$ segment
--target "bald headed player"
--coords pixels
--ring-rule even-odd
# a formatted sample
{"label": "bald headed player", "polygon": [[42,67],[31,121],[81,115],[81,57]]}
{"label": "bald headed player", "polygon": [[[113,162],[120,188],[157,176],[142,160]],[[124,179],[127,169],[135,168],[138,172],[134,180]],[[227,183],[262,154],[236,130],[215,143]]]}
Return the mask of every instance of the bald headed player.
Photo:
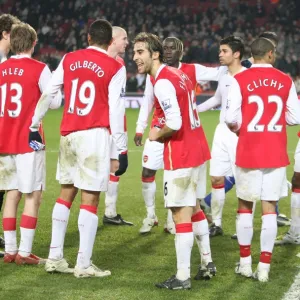
{"label": "bald headed player", "polygon": [[[122,225],[133,225],[133,223],[123,220],[120,214],[117,214],[116,206],[118,195],[119,176],[115,176],[115,171],[117,171],[119,167],[118,154],[116,146],[111,139],[111,153],[110,151],[111,159],[111,171],[109,183],[105,198],[105,213],[103,217],[103,224]],[[108,55],[114,58],[121,64],[125,66],[124,61],[120,55],[124,55],[127,45],[128,47],[128,41],[127,34],[126,30],[121,27],[113,26],[113,41],[108,49]],[[126,83],[122,90],[122,95],[125,96],[125,91]],[[125,124],[125,132],[126,130],[126,121]]]}

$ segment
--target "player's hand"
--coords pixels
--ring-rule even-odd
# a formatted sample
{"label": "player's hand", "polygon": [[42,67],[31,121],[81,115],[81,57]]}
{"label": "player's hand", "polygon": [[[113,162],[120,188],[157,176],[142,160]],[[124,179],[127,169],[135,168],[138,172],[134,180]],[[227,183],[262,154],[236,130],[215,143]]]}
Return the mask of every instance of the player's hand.
{"label": "player's hand", "polygon": [[134,137],[134,141],[136,146],[143,146],[142,140],[143,134],[141,133],[136,133]]}
{"label": "player's hand", "polygon": [[164,139],[161,137],[160,137],[159,133],[160,129],[155,127],[153,127],[149,132],[149,140],[152,141],[156,141],[162,143],[164,143]]}
{"label": "player's hand", "polygon": [[119,169],[115,172],[115,176],[120,176],[126,172],[128,165],[128,158],[127,151],[124,153],[119,154]]}
{"label": "player's hand", "polygon": [[35,132],[30,131],[29,136],[29,145],[34,151],[38,151],[43,150],[45,149],[45,145],[43,143],[40,133],[37,131],[33,131]]}

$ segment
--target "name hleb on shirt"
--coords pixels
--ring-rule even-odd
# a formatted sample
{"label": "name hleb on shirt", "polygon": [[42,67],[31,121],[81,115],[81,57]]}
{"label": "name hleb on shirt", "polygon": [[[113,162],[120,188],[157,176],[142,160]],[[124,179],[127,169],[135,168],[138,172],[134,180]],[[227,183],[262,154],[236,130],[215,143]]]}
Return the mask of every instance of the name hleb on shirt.
{"label": "name hleb on shirt", "polygon": [[70,70],[73,71],[77,70],[75,69],[85,68],[89,69],[96,73],[98,77],[103,77],[105,73],[100,66],[99,66],[95,63],[91,61],[86,61],[85,59],[83,62],[79,61],[75,61],[77,62],[71,64],[70,66]]}
{"label": "name hleb on shirt", "polygon": [[3,69],[2,72],[2,76],[13,75],[22,76],[24,72],[24,70],[19,68],[6,68],[8,69]]}
{"label": "name hleb on shirt", "polygon": [[267,78],[263,79],[259,79],[253,80],[253,82],[247,85],[247,90],[251,92],[260,87],[273,87],[278,90],[278,91],[284,87],[285,86],[281,83],[275,80]]}

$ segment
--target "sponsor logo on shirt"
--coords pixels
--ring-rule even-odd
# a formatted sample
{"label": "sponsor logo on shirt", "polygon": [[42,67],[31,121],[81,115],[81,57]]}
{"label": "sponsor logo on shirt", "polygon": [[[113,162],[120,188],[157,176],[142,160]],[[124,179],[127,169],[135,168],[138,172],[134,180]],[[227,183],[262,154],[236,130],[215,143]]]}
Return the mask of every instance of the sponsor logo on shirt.
{"label": "sponsor logo on shirt", "polygon": [[170,99],[165,99],[167,100],[163,100],[161,103],[163,107],[164,112],[165,111],[172,107],[170,101]]}

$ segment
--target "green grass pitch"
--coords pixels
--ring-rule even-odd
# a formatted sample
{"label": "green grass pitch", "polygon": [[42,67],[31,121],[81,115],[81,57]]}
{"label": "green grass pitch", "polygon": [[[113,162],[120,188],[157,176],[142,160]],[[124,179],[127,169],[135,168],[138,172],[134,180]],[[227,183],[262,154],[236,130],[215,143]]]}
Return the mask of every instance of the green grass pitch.
{"label": "green grass pitch", "polygon": [[[7,265],[0,261],[0,299],[20,299],[25,300],[44,299],[75,299],[126,299],[130,300],[163,299],[252,300],[256,299],[271,300],[281,299],[291,284],[300,264],[296,255],[300,250],[297,246],[276,247],[274,251],[269,283],[264,284],[235,275],[234,268],[239,256],[238,246],[236,241],[230,239],[230,235],[235,232],[235,222],[237,202],[234,188],[227,196],[224,211],[223,226],[225,235],[211,240],[213,258],[218,270],[217,276],[210,281],[193,281],[191,291],[177,291],[159,290],[154,287],[155,283],[166,279],[176,271],[174,236],[163,233],[163,226],[166,216],[166,211],[163,207],[162,178],[162,171],[157,172],[157,194],[156,198],[157,214],[160,222],[150,235],[144,236],[139,235],[138,231],[145,216],[145,209],[141,192],[141,162],[142,148],[134,146],[133,139],[138,111],[128,109],[127,114],[129,137],[129,167],[127,173],[121,178],[119,188],[118,211],[126,219],[135,223],[134,227],[124,227],[102,226],[102,219],[104,208],[103,194],[99,206],[99,226],[92,259],[97,266],[111,270],[112,276],[105,278],[77,279],[71,274],[47,274],[42,266],[18,266],[14,264]],[[55,179],[59,140],[59,127],[62,110],[49,112],[44,121],[47,144],[47,189],[44,194],[33,249],[33,253],[47,258],[51,235],[51,216],[53,207],[59,192],[59,186]],[[66,237],[64,254],[66,259],[73,265],[75,264],[79,241],[77,222],[80,199],[76,199],[72,208]],[[220,112],[210,111],[200,115],[210,145]],[[255,269],[259,258],[259,243],[261,222],[259,205],[257,205],[255,220],[255,231],[252,249],[253,257],[253,269]],[[298,128],[288,128],[289,142],[288,147],[292,165],[288,167],[288,179],[292,176],[293,155],[298,139],[296,135]],[[193,251],[191,269],[192,277],[196,274],[199,261],[198,249],[195,243]],[[290,198],[280,200],[280,211],[290,216]],[[279,228],[279,233],[284,233],[288,228]],[[208,179],[207,183],[208,191],[210,185]]]}

